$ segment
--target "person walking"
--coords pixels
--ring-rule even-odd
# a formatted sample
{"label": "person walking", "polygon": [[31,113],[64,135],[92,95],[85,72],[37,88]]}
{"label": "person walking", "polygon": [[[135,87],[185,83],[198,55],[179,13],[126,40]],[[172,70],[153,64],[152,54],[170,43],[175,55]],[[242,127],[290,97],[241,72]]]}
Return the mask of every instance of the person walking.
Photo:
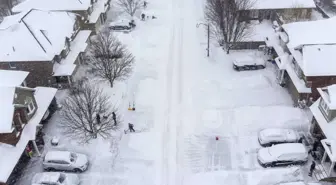
{"label": "person walking", "polygon": [[310,167],[310,170],[308,175],[311,177],[313,172],[315,169],[316,164],[315,161],[313,161]]}
{"label": "person walking", "polygon": [[115,112],[112,112],[112,117],[114,122],[114,126],[116,126],[117,125],[116,116]]}
{"label": "person walking", "polygon": [[134,127],[134,125],[130,123],[128,124],[130,132],[135,132]]}
{"label": "person walking", "polygon": [[101,123],[100,116],[97,112],[96,118],[97,122],[97,124],[100,124]]}
{"label": "person walking", "polygon": [[142,21],[146,20],[145,19],[145,14],[143,13],[142,12],[141,17]]}

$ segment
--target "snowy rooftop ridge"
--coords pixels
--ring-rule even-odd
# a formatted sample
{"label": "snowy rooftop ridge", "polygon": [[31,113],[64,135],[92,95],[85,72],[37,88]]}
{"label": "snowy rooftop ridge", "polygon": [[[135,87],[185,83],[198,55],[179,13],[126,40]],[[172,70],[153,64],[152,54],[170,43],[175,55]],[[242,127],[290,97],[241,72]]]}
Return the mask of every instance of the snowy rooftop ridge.
{"label": "snowy rooftop ridge", "polygon": [[54,12],[31,9],[27,12],[23,12],[15,15],[6,17],[0,25],[0,43],[7,43],[1,46],[0,55],[0,61],[10,62],[25,61],[50,61],[64,49],[66,37],[70,38],[74,31],[74,26],[76,19],[75,14],[64,12]]}
{"label": "snowy rooftop ridge", "polygon": [[252,6],[252,7],[248,9],[282,9],[301,8],[316,8],[316,6],[314,0],[252,0],[253,5]]}
{"label": "snowy rooftop ridge", "polygon": [[298,48],[303,46],[304,45],[325,44],[329,44],[336,43],[336,17],[332,17],[332,18],[314,21],[296,22],[291,23],[287,24],[283,24],[282,27],[284,29],[288,36],[289,40],[288,45],[287,43],[288,48]]}
{"label": "snowy rooftop ridge", "polygon": [[24,71],[8,70],[0,70],[0,86],[20,86],[26,78],[28,76],[29,72]]}
{"label": "snowy rooftop ridge", "polygon": [[50,11],[48,10],[63,11],[84,11],[88,9],[91,5],[91,0],[26,0],[13,7],[12,10],[13,12],[17,13],[25,11],[32,9],[36,9]]}

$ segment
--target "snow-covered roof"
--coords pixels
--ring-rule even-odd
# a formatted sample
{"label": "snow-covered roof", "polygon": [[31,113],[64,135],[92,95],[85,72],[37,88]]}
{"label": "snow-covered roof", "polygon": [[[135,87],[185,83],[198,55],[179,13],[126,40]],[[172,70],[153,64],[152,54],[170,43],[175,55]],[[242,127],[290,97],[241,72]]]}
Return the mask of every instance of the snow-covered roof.
{"label": "snow-covered roof", "polygon": [[12,131],[12,123],[14,111],[14,107],[13,103],[15,92],[15,87],[0,87],[0,103],[1,107],[0,116],[0,133],[11,133]]}
{"label": "snow-covered roof", "polygon": [[307,45],[303,46],[302,53],[302,60],[301,65],[299,64],[303,71],[306,76],[336,76],[336,64],[334,58],[336,50],[336,44],[334,45]]}
{"label": "snow-covered roof", "polygon": [[80,53],[85,51],[87,47],[87,43],[86,43],[92,31],[88,30],[84,30],[79,32],[78,33],[73,41],[71,42],[70,51],[65,59],[61,60],[61,62],[59,63],[55,63],[53,67],[53,72],[54,72],[53,76],[71,76],[74,71],[76,68],[75,62]]}
{"label": "snow-covered roof", "polygon": [[326,119],[319,108],[320,107],[318,107],[321,100],[321,98],[320,97],[317,101],[310,106],[310,109],[313,115],[320,127],[327,139],[329,139],[336,140],[336,134],[335,136],[336,128],[336,121],[335,119],[329,122]]}
{"label": "snow-covered roof", "polygon": [[11,62],[20,61],[50,61],[64,49],[66,37],[70,38],[74,31],[74,26],[76,19],[75,14],[64,12],[55,12],[36,10],[33,9],[27,12],[23,12],[16,15],[5,17],[4,21],[0,25],[0,42],[5,44],[1,45],[0,50],[0,61],[13,61]]}
{"label": "snow-covered roof", "polygon": [[35,183],[39,184],[45,182],[58,182],[59,178],[60,178],[61,174],[60,172],[42,172],[44,173],[39,173],[35,174],[32,180],[33,183]]}
{"label": "snow-covered roof", "polygon": [[0,153],[3,155],[0,155],[0,182],[6,182],[13,170],[24,150],[29,140],[34,140],[36,136],[36,128],[49,106],[56,93],[57,89],[53,88],[43,87],[36,87],[35,90],[35,94],[34,94],[38,107],[37,111],[24,128],[21,135],[20,139],[16,146],[9,145],[0,143]]}
{"label": "snow-covered roof", "polygon": [[94,4],[93,5],[93,10],[89,18],[89,23],[96,23],[98,19],[102,12],[103,13],[104,13],[108,7],[109,6],[105,6],[105,5],[107,2],[107,0],[99,0]]}
{"label": "snow-covered roof", "polygon": [[0,70],[0,86],[20,86],[26,78],[28,76],[29,72],[24,71],[8,70]]}
{"label": "snow-covered roof", "polygon": [[336,140],[330,139],[324,139],[322,140],[321,141],[322,145],[332,162],[336,162]]}
{"label": "snow-covered roof", "polygon": [[12,11],[16,13],[26,11],[32,9],[46,10],[65,11],[83,11],[87,10],[90,6],[91,4],[91,0],[26,0],[21,3],[17,5],[12,8]]}
{"label": "snow-covered roof", "polygon": [[285,64],[285,68],[292,81],[296,88],[299,93],[310,93],[312,92],[311,88],[307,87],[305,82],[304,80],[299,78],[294,69],[292,63],[291,65],[291,60],[290,62]]}
{"label": "snow-covered roof", "polygon": [[317,88],[318,91],[321,97],[331,110],[336,110],[336,84],[334,84],[329,86],[328,86],[324,88]]}
{"label": "snow-covered roof", "polygon": [[287,24],[283,24],[282,27],[284,29],[288,36],[289,40],[288,45],[287,43],[288,48],[294,48],[299,47],[304,45],[321,44],[325,44],[336,43],[336,17],[332,17],[332,18],[314,21],[296,22],[291,23]]}
{"label": "snow-covered roof", "polygon": [[253,4],[251,8],[248,9],[283,9],[302,8],[316,8],[316,6],[314,0],[254,0],[256,1],[251,1]]}
{"label": "snow-covered roof", "polygon": [[66,151],[48,151],[44,158],[45,161],[60,160],[61,160],[65,161],[70,162],[70,152]]}

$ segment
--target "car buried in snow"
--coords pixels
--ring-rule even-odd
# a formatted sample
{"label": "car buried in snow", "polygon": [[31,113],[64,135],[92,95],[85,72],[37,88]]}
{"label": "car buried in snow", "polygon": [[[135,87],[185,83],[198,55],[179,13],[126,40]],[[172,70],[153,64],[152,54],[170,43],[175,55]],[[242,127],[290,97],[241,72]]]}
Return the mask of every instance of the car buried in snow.
{"label": "car buried in snow", "polygon": [[260,58],[250,58],[248,59],[237,59],[232,61],[233,64],[233,68],[237,71],[252,70],[264,69],[266,66],[266,61]]}
{"label": "car buried in snow", "polygon": [[308,152],[304,145],[300,143],[283,143],[285,144],[272,145],[274,146],[259,149],[257,156],[258,160],[261,166],[266,167],[282,166],[293,165],[297,165],[306,163],[308,159]]}
{"label": "car buried in snow", "polygon": [[81,172],[85,171],[88,167],[89,163],[87,156],[83,154],[66,151],[48,151],[45,156],[43,160],[43,168],[48,171],[54,171],[58,170],[63,171],[68,171]]}
{"label": "car buried in snow", "polygon": [[129,32],[136,26],[134,20],[122,19],[115,21],[110,23],[109,26],[110,29],[114,31]]}
{"label": "car buried in snow", "polygon": [[260,131],[258,135],[258,140],[261,146],[270,146],[274,144],[287,143],[296,143],[300,141],[301,137],[298,132],[292,129],[272,128],[268,128]]}
{"label": "car buried in snow", "polygon": [[32,181],[32,185],[78,185],[80,184],[80,180],[77,174],[72,174],[57,172],[44,172],[42,173],[36,173],[33,178]]}

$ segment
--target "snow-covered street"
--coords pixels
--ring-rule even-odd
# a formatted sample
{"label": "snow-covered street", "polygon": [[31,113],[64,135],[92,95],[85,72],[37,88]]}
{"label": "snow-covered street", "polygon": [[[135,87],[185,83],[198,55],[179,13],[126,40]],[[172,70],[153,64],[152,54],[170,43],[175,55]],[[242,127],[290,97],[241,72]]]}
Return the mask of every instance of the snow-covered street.
{"label": "snow-covered street", "polygon": [[[52,149],[49,143],[52,136],[61,136],[60,145],[53,149],[66,149],[87,154],[90,160],[90,165],[87,171],[80,175],[83,185],[205,185],[229,184],[234,185],[264,185],[281,182],[302,180],[305,175],[299,167],[264,169],[258,163],[256,155],[259,145],[256,134],[260,129],[272,127],[292,128],[307,132],[309,121],[306,114],[300,109],[293,107],[293,103],[287,91],[276,83],[274,66],[269,62],[264,70],[238,72],[233,70],[231,59],[249,55],[256,57],[264,56],[253,51],[232,51],[229,56],[211,39],[210,58],[206,57],[206,33],[203,27],[196,28],[196,24],[204,21],[203,10],[203,0],[176,0],[158,1],[150,0],[148,6],[148,10],[154,12],[158,19],[149,19],[143,22],[139,20],[136,29],[128,34],[116,33],[121,42],[127,45],[136,58],[133,75],[125,82],[118,82],[112,90],[108,85],[104,87],[114,101],[118,103],[122,115],[125,129],[128,122],[134,123],[136,130],[142,130],[138,133],[124,135],[123,130],[112,139],[107,141],[97,139],[88,145],[83,146],[62,135],[58,121],[59,115],[55,114],[46,127],[46,149]],[[41,158],[34,158],[26,170],[26,174],[22,178],[20,185],[30,184],[31,175],[29,171],[36,172],[42,171]],[[127,111],[128,105],[134,101],[136,106],[136,111]],[[58,97],[66,96],[59,92]]]}

